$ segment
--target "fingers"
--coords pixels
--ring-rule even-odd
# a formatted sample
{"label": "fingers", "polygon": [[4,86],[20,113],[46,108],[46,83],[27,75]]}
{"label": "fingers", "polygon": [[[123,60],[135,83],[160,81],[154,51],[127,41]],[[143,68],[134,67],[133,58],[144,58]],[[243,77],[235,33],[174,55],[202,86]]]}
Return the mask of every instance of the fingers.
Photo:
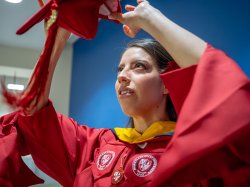
{"label": "fingers", "polygon": [[148,3],[150,3],[146,0],[137,0],[138,5],[139,4],[143,2]]}
{"label": "fingers", "polygon": [[113,13],[110,15],[108,15],[108,18],[113,20],[117,20],[121,22],[122,22],[123,18],[122,14],[120,13]]}
{"label": "fingers", "polygon": [[123,30],[126,35],[132,38],[136,37],[135,36],[135,35],[127,25],[123,25]]}
{"label": "fingers", "polygon": [[134,11],[135,10],[135,6],[130,5],[126,5],[125,8],[127,11]]}
{"label": "fingers", "polygon": [[123,30],[126,35],[132,38],[134,38],[139,31],[141,29],[132,29],[128,26],[127,25],[123,25]]}
{"label": "fingers", "polygon": [[[137,7],[130,5],[126,5],[125,8],[127,11],[127,12],[122,14],[120,13],[112,13],[112,14],[108,16],[108,18],[113,20],[117,20],[123,24],[123,30],[125,34],[126,35],[132,38],[134,38],[139,31],[140,29],[137,22],[135,21],[138,20],[138,16],[135,12],[135,10]],[[142,0],[138,0],[138,3],[146,2],[148,1]]]}

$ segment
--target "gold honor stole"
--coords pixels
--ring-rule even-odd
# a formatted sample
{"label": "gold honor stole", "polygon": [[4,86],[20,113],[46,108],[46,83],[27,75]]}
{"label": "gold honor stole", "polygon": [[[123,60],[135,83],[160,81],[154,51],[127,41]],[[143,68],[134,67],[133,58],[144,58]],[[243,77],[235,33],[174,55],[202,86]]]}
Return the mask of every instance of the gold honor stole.
{"label": "gold honor stole", "polygon": [[168,121],[157,121],[159,122],[155,122],[144,131],[143,134],[141,134],[133,128],[114,128],[114,130],[119,139],[125,142],[127,142],[131,144],[134,144],[141,143],[154,138],[155,137],[161,135],[172,135],[174,131],[176,124],[176,122]]}

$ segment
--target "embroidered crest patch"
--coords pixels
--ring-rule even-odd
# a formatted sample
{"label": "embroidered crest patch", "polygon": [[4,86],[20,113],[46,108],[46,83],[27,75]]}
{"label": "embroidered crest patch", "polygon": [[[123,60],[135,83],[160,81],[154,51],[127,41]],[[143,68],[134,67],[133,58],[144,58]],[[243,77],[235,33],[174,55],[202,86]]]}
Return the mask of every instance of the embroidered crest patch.
{"label": "embroidered crest patch", "polygon": [[154,156],[150,155],[143,155],[136,157],[133,161],[132,165],[132,169],[136,176],[137,175],[139,177],[144,177],[150,175],[155,169],[157,165],[157,160]]}
{"label": "embroidered crest patch", "polygon": [[101,153],[98,158],[97,161],[96,166],[97,164],[97,168],[100,170],[104,170],[106,167],[110,166],[109,165],[112,161],[115,156],[115,152],[113,151],[106,151],[102,153]]}

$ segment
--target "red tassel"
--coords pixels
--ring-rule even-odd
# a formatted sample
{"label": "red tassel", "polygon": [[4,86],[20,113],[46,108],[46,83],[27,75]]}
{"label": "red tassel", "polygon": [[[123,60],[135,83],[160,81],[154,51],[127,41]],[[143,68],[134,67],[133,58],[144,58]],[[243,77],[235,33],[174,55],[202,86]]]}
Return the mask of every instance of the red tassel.
{"label": "red tassel", "polygon": [[[20,93],[17,93],[9,92],[6,87],[2,81],[2,93],[6,101],[11,107],[20,109],[24,111],[25,112],[30,111],[28,112],[33,111],[45,92],[45,89],[48,77],[48,74],[50,66],[50,59],[57,33],[58,27],[57,23],[55,22],[50,26],[44,48],[34,70],[30,80],[25,90]],[[55,10],[55,7],[52,8]]]}

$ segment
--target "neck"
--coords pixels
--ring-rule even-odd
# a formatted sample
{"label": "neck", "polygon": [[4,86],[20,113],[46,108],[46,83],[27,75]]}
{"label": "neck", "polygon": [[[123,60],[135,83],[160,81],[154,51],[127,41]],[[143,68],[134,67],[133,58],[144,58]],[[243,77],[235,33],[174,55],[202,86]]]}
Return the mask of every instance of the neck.
{"label": "neck", "polygon": [[[165,121],[169,120],[169,117],[166,111],[166,96],[164,95],[162,99],[158,104],[153,107],[147,107],[151,109],[147,110],[148,109],[143,110],[139,110],[131,116],[133,120],[133,124],[136,131],[140,133],[142,133],[150,126],[155,122],[160,121]],[[138,112],[139,111],[141,112]]]}
{"label": "neck", "polygon": [[165,111],[163,113],[159,115],[159,114],[151,116],[149,115],[145,115],[145,117],[140,116],[134,117],[133,118],[134,128],[135,128],[137,132],[142,133],[150,126],[155,122],[160,121],[165,121],[169,120],[169,118]]}

